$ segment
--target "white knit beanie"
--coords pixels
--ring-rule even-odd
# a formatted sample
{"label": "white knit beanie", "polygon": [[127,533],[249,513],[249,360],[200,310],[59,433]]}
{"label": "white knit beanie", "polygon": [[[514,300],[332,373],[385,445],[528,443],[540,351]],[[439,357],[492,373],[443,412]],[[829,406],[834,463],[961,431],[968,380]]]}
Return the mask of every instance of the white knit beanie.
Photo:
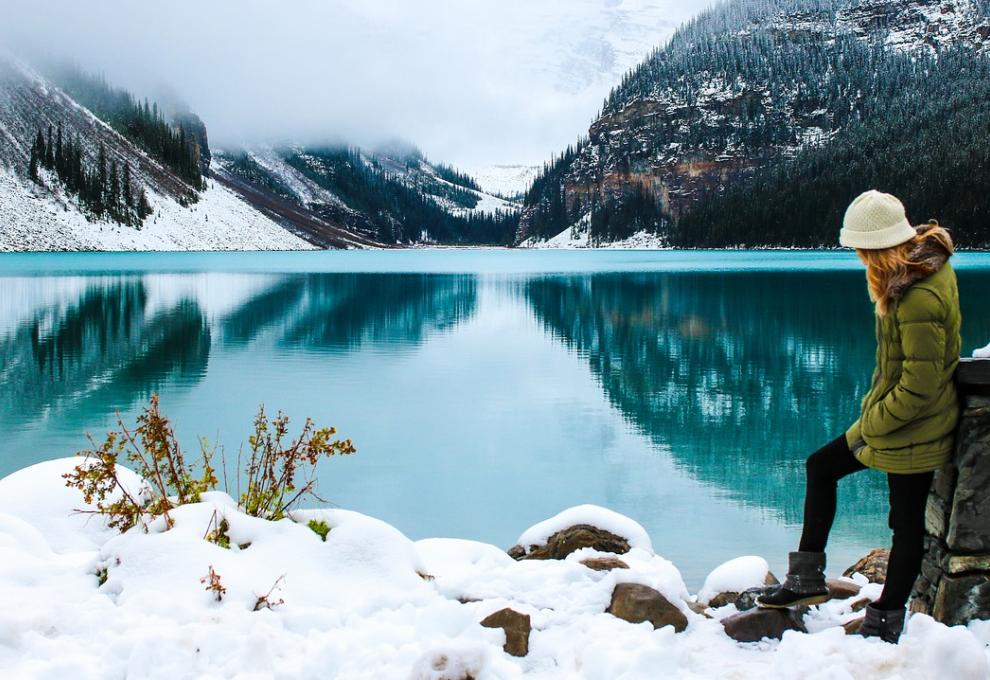
{"label": "white knit beanie", "polygon": [[875,190],[871,190],[861,194],[850,204],[845,214],[839,240],[842,246],[861,249],[883,249],[902,244],[915,236],[916,232],[907,219],[904,206],[895,196]]}

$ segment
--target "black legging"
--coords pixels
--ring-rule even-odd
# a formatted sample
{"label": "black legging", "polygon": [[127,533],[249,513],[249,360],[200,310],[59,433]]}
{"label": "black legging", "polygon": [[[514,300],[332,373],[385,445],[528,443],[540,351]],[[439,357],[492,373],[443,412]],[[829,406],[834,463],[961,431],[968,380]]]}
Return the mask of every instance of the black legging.
{"label": "black legging", "polygon": [[[927,498],[933,477],[933,472],[912,474],[888,474],[890,508],[888,525],[894,531],[885,585],[880,599],[874,603],[877,608],[888,610],[898,609],[905,606],[919,572],[924,550],[924,520]],[[854,457],[843,435],[818,450],[807,459],[806,493],[804,509],[804,525],[799,550],[823,553],[836,511],[837,482],[840,478],[868,468]]]}

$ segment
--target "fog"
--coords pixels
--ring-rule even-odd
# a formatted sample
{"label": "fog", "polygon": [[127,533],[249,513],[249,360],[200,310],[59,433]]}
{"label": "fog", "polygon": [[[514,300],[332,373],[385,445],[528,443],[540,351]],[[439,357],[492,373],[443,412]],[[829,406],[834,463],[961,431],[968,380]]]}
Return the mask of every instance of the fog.
{"label": "fog", "polygon": [[612,86],[655,45],[666,42],[676,26],[711,3],[707,0],[355,0],[281,2],[250,0],[145,2],[56,0],[32,3],[2,1],[0,36],[15,48],[45,49],[145,96],[172,90],[206,121],[212,144],[221,148],[247,144],[343,140],[366,147],[397,138],[416,144],[431,158],[470,168],[490,164],[538,164],[583,134]]}

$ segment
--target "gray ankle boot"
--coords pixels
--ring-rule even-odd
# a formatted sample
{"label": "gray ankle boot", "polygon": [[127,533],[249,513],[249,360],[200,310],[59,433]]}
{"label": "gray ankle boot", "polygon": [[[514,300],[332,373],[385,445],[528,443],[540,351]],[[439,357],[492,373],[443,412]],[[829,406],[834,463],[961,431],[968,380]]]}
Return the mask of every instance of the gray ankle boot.
{"label": "gray ankle boot", "polygon": [[889,643],[897,643],[904,626],[905,618],[905,609],[887,610],[878,609],[871,604],[866,607],[864,620],[859,629],[859,634],[865,637],[877,637]]}
{"label": "gray ankle boot", "polygon": [[820,604],[830,599],[829,593],[825,580],[825,552],[807,552],[799,551],[789,553],[789,569],[783,584],[773,587],[757,599],[757,606],[764,608],[786,608],[802,605],[811,605]]}

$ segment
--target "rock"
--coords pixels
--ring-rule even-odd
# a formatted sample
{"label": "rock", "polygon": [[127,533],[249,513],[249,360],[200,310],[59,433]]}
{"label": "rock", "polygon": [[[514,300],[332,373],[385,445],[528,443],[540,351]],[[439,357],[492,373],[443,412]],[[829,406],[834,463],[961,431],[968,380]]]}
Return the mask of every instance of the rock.
{"label": "rock", "polygon": [[481,625],[490,628],[503,628],[506,640],[503,648],[508,654],[519,657],[528,655],[529,636],[531,631],[531,623],[530,616],[516,611],[510,608],[505,608],[491,614],[481,621]]}
{"label": "rock", "polygon": [[847,635],[853,635],[858,633],[861,626],[866,616],[853,619],[843,624],[843,627]]}
{"label": "rock", "polygon": [[514,559],[519,560],[525,557],[526,553],[525,548],[519,545],[514,545],[507,550],[507,554]]}
{"label": "rock", "polygon": [[768,572],[764,580],[764,585],[768,586],[779,585],[780,581],[777,578],[772,572]]}
{"label": "rock", "polygon": [[859,599],[852,603],[851,608],[852,612],[857,612],[861,611],[867,607],[872,601],[869,597],[864,597]]}
{"label": "rock", "polygon": [[751,610],[757,606],[756,601],[763,593],[770,589],[769,585],[768,587],[755,587],[747,589],[738,595],[734,603],[739,612]]}
{"label": "rock", "polygon": [[985,619],[990,615],[990,575],[983,573],[976,573],[956,576],[946,574],[940,581],[932,610],[933,618],[949,626],[964,625],[974,620]]}
{"label": "rock", "polygon": [[885,580],[889,556],[889,549],[877,548],[872,550],[865,556],[844,571],[842,576],[849,577],[856,573],[859,573],[866,577],[869,582],[883,584]]}
{"label": "rock", "polygon": [[693,602],[689,602],[687,603],[690,610],[695,613],[706,617],[707,618],[713,618],[707,611],[708,607],[700,602],[695,601]]}
{"label": "rock", "polygon": [[721,620],[727,635],[738,642],[756,642],[765,638],[776,639],[781,639],[785,631],[792,630],[806,632],[800,611],[789,609],[751,609],[753,610],[738,613]]}
{"label": "rock", "polygon": [[528,552],[520,546],[513,546],[507,553],[515,559],[562,559],[571,553],[582,548],[592,548],[600,552],[623,554],[630,550],[630,545],[626,539],[610,532],[587,524],[578,524],[561,530],[551,535],[544,546],[531,546]]}
{"label": "rock", "polygon": [[632,583],[620,583],[615,586],[609,607],[605,610],[618,618],[634,623],[648,621],[657,629],[671,624],[678,633],[687,627],[687,618],[680,610],[656,590],[645,585]]}
{"label": "rock", "polygon": [[708,606],[712,608],[717,608],[729,605],[735,603],[740,594],[736,592],[723,592],[716,595],[709,600]]}
{"label": "rock", "polygon": [[861,589],[857,584],[841,579],[829,578],[825,580],[829,591],[830,598],[836,600],[844,600],[858,595]]}
{"label": "rock", "polygon": [[600,571],[608,571],[614,569],[629,569],[628,565],[620,559],[609,557],[594,557],[585,559],[580,561],[581,564],[593,570]]}
{"label": "rock", "polygon": [[985,493],[990,484],[990,429],[990,397],[967,396],[957,436],[957,449],[954,462],[958,473],[952,501],[950,525],[947,536],[948,548],[953,552],[973,554],[990,553],[990,532],[987,528],[990,520],[990,494]]}

